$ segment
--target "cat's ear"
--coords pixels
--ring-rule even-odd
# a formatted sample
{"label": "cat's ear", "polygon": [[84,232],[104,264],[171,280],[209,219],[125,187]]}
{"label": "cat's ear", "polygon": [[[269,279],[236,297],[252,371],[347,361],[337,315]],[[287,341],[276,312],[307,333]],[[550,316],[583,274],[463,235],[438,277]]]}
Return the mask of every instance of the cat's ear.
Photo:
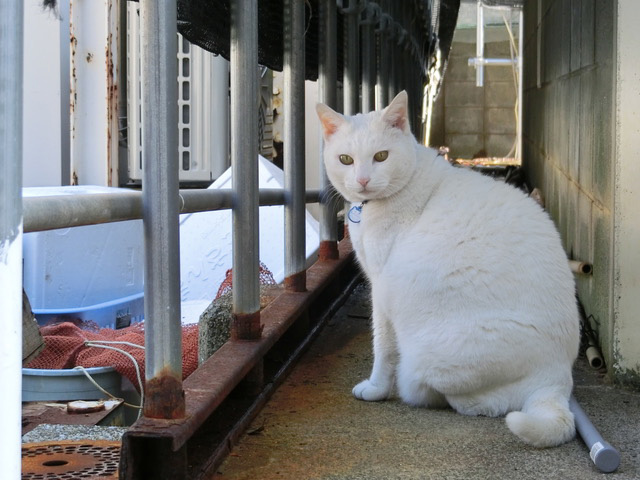
{"label": "cat's ear", "polygon": [[338,129],[342,125],[347,121],[344,116],[324,104],[318,103],[316,106],[316,110],[322,126],[325,140],[328,140]]}
{"label": "cat's ear", "polygon": [[408,115],[408,97],[407,92],[403,90],[399,93],[397,95],[385,109],[383,112],[383,121],[393,128],[397,128],[401,130],[405,133],[410,133],[410,127]]}

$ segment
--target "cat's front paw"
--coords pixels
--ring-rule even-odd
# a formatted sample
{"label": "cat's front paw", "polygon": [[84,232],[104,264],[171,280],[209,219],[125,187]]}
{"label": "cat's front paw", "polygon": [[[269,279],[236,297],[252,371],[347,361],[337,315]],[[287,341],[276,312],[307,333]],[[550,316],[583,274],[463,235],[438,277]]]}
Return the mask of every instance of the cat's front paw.
{"label": "cat's front paw", "polygon": [[388,397],[390,392],[388,387],[382,387],[374,384],[369,381],[371,380],[365,380],[355,386],[352,391],[353,395],[358,399],[366,401],[377,401],[386,400]]}

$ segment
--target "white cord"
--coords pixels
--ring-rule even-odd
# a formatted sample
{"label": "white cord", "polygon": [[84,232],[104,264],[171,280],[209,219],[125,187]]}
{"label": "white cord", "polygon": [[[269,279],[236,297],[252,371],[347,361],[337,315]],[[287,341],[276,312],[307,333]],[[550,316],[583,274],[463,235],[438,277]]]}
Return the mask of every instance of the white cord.
{"label": "white cord", "polygon": [[[509,37],[510,45],[510,55],[512,62],[512,71],[514,79],[514,84],[516,92],[515,112],[516,126],[517,130],[516,139],[511,149],[507,155],[508,158],[515,152],[516,159],[522,154],[519,151],[519,140],[521,135],[518,111],[519,113],[519,84],[521,80],[518,75],[518,70],[515,64],[515,54],[518,50],[515,43],[515,39],[510,25],[504,13],[501,14]],[[524,39],[518,39],[520,43]],[[518,60],[522,62],[522,59]]]}
{"label": "white cord", "polygon": [[[138,418],[140,417],[144,403],[144,388],[138,363],[134,357],[127,351],[115,347],[107,346],[111,344],[116,344],[125,345],[145,350],[144,347],[130,342],[114,341],[95,341],[86,341],[85,346],[112,350],[123,354],[131,360],[135,369],[140,389],[140,405],[132,405],[125,403],[128,406],[139,409]],[[80,369],[87,377],[98,389],[112,398],[117,398],[97,384],[84,367],[78,366],[74,369]]]}

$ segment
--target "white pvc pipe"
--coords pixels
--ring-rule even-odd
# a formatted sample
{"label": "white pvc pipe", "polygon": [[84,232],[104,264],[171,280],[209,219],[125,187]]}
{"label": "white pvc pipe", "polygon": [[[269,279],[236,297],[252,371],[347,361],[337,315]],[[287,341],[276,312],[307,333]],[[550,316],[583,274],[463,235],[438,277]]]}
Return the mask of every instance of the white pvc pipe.
{"label": "white pvc pipe", "polygon": [[569,260],[569,266],[572,272],[575,273],[585,275],[591,275],[593,270],[592,264],[588,262],[585,262],[577,260]]}
{"label": "white pvc pipe", "polygon": [[476,87],[482,87],[484,83],[484,62],[483,64],[484,56],[484,25],[483,4],[481,0],[479,0],[477,5],[476,48],[476,61],[478,62],[476,65]]}

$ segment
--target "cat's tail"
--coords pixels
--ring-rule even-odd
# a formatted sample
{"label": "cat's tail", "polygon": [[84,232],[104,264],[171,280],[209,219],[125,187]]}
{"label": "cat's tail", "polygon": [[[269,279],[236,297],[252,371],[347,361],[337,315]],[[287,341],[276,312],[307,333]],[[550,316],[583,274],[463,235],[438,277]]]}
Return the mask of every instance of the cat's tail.
{"label": "cat's tail", "polygon": [[574,415],[569,409],[569,399],[557,392],[546,391],[538,391],[527,400],[522,410],[509,413],[506,418],[507,425],[512,432],[525,442],[540,448],[557,446],[572,439],[575,435]]}

